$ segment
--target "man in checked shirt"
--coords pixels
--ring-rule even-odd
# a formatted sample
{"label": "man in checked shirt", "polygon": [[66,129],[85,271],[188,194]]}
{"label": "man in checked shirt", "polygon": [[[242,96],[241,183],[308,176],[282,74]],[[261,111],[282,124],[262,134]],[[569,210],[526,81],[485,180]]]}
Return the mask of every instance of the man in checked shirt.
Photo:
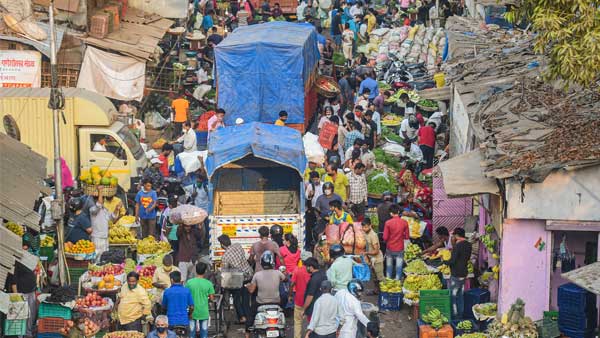
{"label": "man in checked shirt", "polygon": [[[244,273],[244,285],[250,282],[254,273],[247,260],[244,249],[242,247],[239,243],[232,243],[228,235],[224,234],[218,237],[218,240],[225,252],[221,258],[222,264],[222,268],[236,269]],[[244,323],[248,320],[247,316],[250,310],[249,294],[246,287],[242,287],[241,289],[235,290],[231,290],[233,296],[235,309],[240,323]]]}
{"label": "man in checked shirt", "polygon": [[357,163],[354,168],[353,172],[347,175],[349,184],[349,194],[347,204],[355,215],[355,219],[359,222],[363,220],[367,203],[367,196],[368,194],[366,178],[364,174],[366,168],[364,164],[360,163]]}

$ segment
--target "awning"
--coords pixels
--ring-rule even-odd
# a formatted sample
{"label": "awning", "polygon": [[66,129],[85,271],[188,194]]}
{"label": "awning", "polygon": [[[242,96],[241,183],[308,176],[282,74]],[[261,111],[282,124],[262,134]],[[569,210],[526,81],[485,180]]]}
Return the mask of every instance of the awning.
{"label": "awning", "polygon": [[0,180],[0,218],[24,225],[34,230],[39,231],[39,225],[40,215],[32,209],[39,195],[40,191],[46,190],[42,182],[46,175],[46,167],[47,159],[31,150],[30,148],[5,134],[0,133],[0,171],[2,174]]}
{"label": "awning", "polygon": [[172,20],[165,19],[155,15],[149,17],[138,11],[132,10],[128,10],[120,25],[119,30],[112,32],[102,39],[95,38],[90,36],[82,39],[86,44],[98,47],[107,50],[113,51],[144,61],[150,60],[153,55],[158,44],[173,23]]}
{"label": "awning", "polygon": [[445,191],[449,197],[471,196],[484,193],[499,194],[499,189],[494,179],[484,177],[481,165],[482,158],[479,150],[475,150],[450,159],[446,161],[440,162],[439,166],[442,172]]}
{"label": "awning", "polygon": [[[0,36],[0,40],[5,40],[19,42],[24,44],[29,45],[35,48],[48,57],[50,57],[50,27],[48,24],[40,22],[35,22],[38,26],[46,32],[48,37],[45,41],[39,41],[14,35],[2,34]],[[60,50],[61,43],[63,39],[64,29],[55,26],[56,38],[56,51]]]}
{"label": "awning", "polygon": [[595,294],[600,295],[600,278],[597,277],[600,276],[600,262],[596,262],[571,271],[566,273],[561,274],[562,277],[587,290]]}
{"label": "awning", "polygon": [[228,164],[239,160],[249,155],[283,165],[296,170],[301,177],[307,165],[302,137],[299,131],[292,128],[270,124],[253,122],[218,129],[210,134],[208,149],[208,157],[206,161],[206,167],[209,178],[214,174],[216,170]]}

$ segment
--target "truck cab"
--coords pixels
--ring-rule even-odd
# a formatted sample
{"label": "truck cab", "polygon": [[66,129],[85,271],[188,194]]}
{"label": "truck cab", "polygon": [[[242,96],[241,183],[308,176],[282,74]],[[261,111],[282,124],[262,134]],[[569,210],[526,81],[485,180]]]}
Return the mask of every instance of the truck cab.
{"label": "truck cab", "polygon": [[210,253],[212,261],[219,261],[224,252],[217,239],[222,234],[228,235],[233,243],[238,243],[248,252],[253,243],[259,240],[258,229],[262,226],[282,225],[285,233],[293,233],[301,244],[304,240],[304,212],[305,208],[304,187],[302,174],[306,166],[306,160],[300,132],[290,128],[254,122],[246,124],[223,128],[211,133],[206,168],[209,179],[209,191],[211,195],[210,220]]}

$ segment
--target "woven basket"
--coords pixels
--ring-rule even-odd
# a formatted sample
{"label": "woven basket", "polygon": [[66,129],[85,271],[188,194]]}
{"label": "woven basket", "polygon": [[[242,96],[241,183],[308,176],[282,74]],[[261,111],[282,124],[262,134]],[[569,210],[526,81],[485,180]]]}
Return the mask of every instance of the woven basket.
{"label": "woven basket", "polygon": [[[117,191],[117,187],[115,186],[100,186],[100,190],[102,194],[102,196],[107,197],[111,197],[116,195]],[[82,184],[82,186],[84,194],[92,196],[98,196],[98,186],[96,185],[92,185]]]}
{"label": "woven basket", "polygon": [[[339,86],[335,80],[333,78],[325,76],[320,76],[317,80],[315,84],[315,87],[318,94],[325,97],[330,98],[337,96],[340,92],[340,90]],[[325,89],[318,85],[321,81],[326,81],[330,83],[335,87],[335,91],[330,91]]]}
{"label": "woven basket", "polygon": [[430,107],[424,106],[417,104],[417,107],[422,110],[426,112],[434,112],[438,110],[440,108],[438,107]]}

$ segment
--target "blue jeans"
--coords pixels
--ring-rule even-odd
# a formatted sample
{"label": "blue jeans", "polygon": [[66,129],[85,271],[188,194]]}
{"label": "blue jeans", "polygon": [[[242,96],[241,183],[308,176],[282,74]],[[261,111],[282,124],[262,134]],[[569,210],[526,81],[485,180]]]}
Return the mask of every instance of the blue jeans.
{"label": "blue jeans", "polygon": [[341,46],[342,42],[342,36],[340,35],[332,35],[333,40],[336,46]]}
{"label": "blue jeans", "polygon": [[462,319],[464,311],[464,296],[463,298],[464,290],[465,278],[451,277],[448,283],[448,288],[450,291],[452,303],[452,313],[453,319]]}
{"label": "blue jeans", "polygon": [[190,323],[190,337],[192,338],[196,338],[196,334],[199,330],[200,336],[200,338],[208,338],[208,319],[204,320],[191,320]]}
{"label": "blue jeans", "polygon": [[[402,276],[403,266],[404,251],[386,251],[386,276],[391,279],[400,280]],[[393,274],[394,270],[395,266],[395,279]]]}

